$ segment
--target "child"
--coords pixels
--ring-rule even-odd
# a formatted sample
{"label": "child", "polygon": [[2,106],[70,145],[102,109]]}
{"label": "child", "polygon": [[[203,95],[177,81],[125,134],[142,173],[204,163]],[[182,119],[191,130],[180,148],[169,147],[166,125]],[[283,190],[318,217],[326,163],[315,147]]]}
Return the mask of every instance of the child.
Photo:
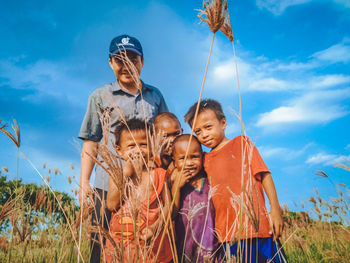
{"label": "child", "polygon": [[[192,137],[186,161],[184,160],[190,137],[189,133],[177,137],[174,142],[173,155],[177,177],[176,181],[172,188],[172,194],[174,195],[178,184],[179,190],[175,197],[174,204],[175,210],[179,211],[175,219],[175,228],[177,236],[176,244],[179,262],[214,262],[218,243],[214,233],[214,222],[215,214],[213,205],[211,199],[210,189],[202,164],[203,155],[200,143],[196,137]],[[182,177],[180,174],[183,168]]]}
{"label": "child", "polygon": [[[151,169],[148,162],[149,148],[147,143],[148,141],[144,120],[132,119],[125,124],[123,123],[115,128],[115,140],[117,153],[121,155],[126,162],[123,167],[123,177],[126,185],[119,188],[110,177],[109,180],[107,202],[107,208],[113,211],[110,224],[110,234],[118,248],[116,250],[110,239],[106,243],[105,255],[108,262],[119,262],[123,256],[125,262],[153,262],[155,256],[157,252],[162,232],[162,224],[168,213],[170,193],[165,182],[165,175],[166,171],[160,168]],[[159,256],[156,262],[168,262],[173,259],[167,235],[162,244]]]}
{"label": "child", "polygon": [[[277,252],[277,242],[272,241],[279,237],[283,230],[283,219],[274,184],[270,173],[259,153],[247,136],[239,136],[231,140],[227,139],[225,135],[226,120],[220,104],[216,101],[208,99],[201,101],[196,122],[193,123],[197,104],[193,105],[185,115],[185,120],[194,130],[200,142],[205,146],[212,149],[209,153],[205,155],[204,166],[211,187],[217,187],[217,194],[212,197],[216,215],[215,224],[218,237],[224,248],[226,260],[235,257],[241,262],[266,262],[273,258],[275,262],[285,262],[283,254]],[[265,206],[264,190],[270,202],[271,208],[270,214],[273,228],[273,239],[271,234],[268,213]]]}
{"label": "child", "polygon": [[[161,154],[160,158],[162,163],[161,167],[165,169],[168,169],[172,161],[171,151],[173,142],[176,137],[182,134],[182,130],[181,125],[178,119],[173,113],[168,112],[164,112],[155,116],[153,123],[155,130],[156,134],[158,134],[162,133],[165,138],[166,138],[167,142],[164,147]],[[171,165],[170,169],[173,170],[173,168]]]}

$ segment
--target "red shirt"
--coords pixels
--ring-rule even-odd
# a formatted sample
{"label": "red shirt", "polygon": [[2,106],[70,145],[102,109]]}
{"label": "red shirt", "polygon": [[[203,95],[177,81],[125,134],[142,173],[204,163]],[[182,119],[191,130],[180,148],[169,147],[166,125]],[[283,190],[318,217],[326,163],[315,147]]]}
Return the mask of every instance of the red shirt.
{"label": "red shirt", "polygon": [[[140,237],[142,230],[148,225],[152,225],[161,216],[160,205],[158,199],[158,197],[162,203],[161,193],[164,187],[165,179],[166,170],[157,167],[154,171],[154,189],[156,190],[151,197],[147,200],[140,201],[141,210],[135,222],[130,208],[127,202],[123,204],[122,208],[112,215],[110,223],[110,234],[118,246],[121,246],[122,237],[123,235],[124,251],[124,262],[134,262],[134,256],[137,255],[140,262],[154,262],[154,258],[157,252],[162,234],[162,230],[159,234],[155,239],[151,251],[143,249],[148,246],[140,239],[138,249],[140,251],[135,251],[137,248],[135,238],[135,228],[134,223],[136,226],[136,237]],[[168,235],[166,235],[163,241],[159,256],[156,262],[159,263],[167,263],[172,259],[172,255]],[[106,240],[105,254],[107,262],[114,262],[112,255],[116,253],[113,246],[109,240]],[[145,250],[147,253],[143,254]]]}
{"label": "red shirt", "polygon": [[[230,141],[219,150],[210,152],[205,155],[204,166],[211,187],[216,189],[212,198],[215,210],[215,224],[218,237],[220,242],[235,241],[242,239],[256,237],[271,237],[269,233],[270,229],[268,214],[265,205],[264,194],[260,175],[263,173],[270,173],[254,144],[245,136],[239,136]],[[242,170],[242,162],[244,158],[244,164]]]}

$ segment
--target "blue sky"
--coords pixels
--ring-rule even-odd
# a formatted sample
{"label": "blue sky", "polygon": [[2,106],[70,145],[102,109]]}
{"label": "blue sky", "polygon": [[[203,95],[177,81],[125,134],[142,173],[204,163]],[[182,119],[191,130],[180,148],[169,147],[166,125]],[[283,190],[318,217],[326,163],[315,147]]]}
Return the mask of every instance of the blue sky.
{"label": "blue sky", "polygon": [[[202,1],[104,1],[98,4],[94,1],[52,1],[8,2],[3,4],[0,13],[0,33],[2,37],[0,53],[0,117],[6,124],[16,118],[20,126],[22,138],[21,150],[47,177],[47,169],[42,168],[42,163],[51,168],[59,168],[63,174],[51,175],[51,183],[54,189],[70,192],[73,185],[68,184],[67,177],[75,175],[78,180],[80,155],[77,136],[85,112],[88,96],[99,86],[114,81],[115,77],[108,64],[108,48],[110,40],[117,35],[126,33],[136,36],[142,43],[145,55],[145,63],[141,76],[145,82],[158,87],[162,92],[170,109],[182,120],[186,111],[198,98],[212,35],[207,26],[199,23],[195,9],[201,8]],[[242,93],[243,117],[247,133],[256,144],[273,175],[281,203],[286,203],[293,209],[301,209],[294,206],[293,202],[301,203],[313,195],[313,188],[317,188],[323,197],[336,196],[336,189],[329,181],[314,174],[319,168],[329,174],[333,181],[350,185],[350,173],[333,167],[336,163],[349,161],[350,155],[349,127],[350,73],[350,2],[346,0],[249,0],[245,1],[229,1],[229,9],[234,35]],[[217,33],[203,96],[220,100],[228,118],[227,136],[232,138],[239,134],[239,123],[232,112],[238,112],[238,100],[232,46],[223,34]],[[8,178],[14,178],[16,173],[16,147],[2,134],[0,140],[0,167],[8,167]],[[26,182],[41,183],[41,179],[23,158],[19,160],[20,177]],[[70,167],[70,162],[75,166],[73,171]],[[185,130],[189,131],[188,127],[183,123]]]}

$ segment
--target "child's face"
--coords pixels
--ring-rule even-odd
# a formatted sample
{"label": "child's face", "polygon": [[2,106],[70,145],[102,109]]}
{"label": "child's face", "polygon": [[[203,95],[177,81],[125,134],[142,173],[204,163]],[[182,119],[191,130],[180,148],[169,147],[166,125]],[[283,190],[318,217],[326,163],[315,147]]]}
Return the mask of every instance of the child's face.
{"label": "child's face", "polygon": [[190,145],[188,154],[185,163],[185,156],[188,145],[188,141],[186,140],[182,140],[184,141],[178,141],[175,146],[173,156],[176,169],[180,172],[183,166],[184,166],[184,168],[183,173],[186,175],[190,175],[190,177],[194,177],[196,175],[201,171],[202,167],[202,159],[203,157],[202,152],[200,146],[196,141],[192,140]]}
{"label": "child's face", "polygon": [[[123,156],[125,160],[128,160],[130,155],[133,154],[137,153],[135,154],[141,153],[145,161],[149,153],[149,148],[147,144],[147,134],[145,130],[139,130],[131,131],[131,133],[127,130],[122,130],[120,137],[119,144],[118,146],[117,144],[117,150],[119,154]],[[140,148],[141,152],[139,150]]]}
{"label": "child's face", "polygon": [[202,112],[198,115],[194,130],[199,141],[205,146],[209,148],[214,149],[222,143],[225,137],[226,122],[225,118],[218,120],[215,113],[211,109],[207,109]]}
{"label": "child's face", "polygon": [[156,124],[155,129],[156,133],[162,132],[166,138],[169,142],[169,149],[173,148],[172,147],[172,144],[174,140],[177,136],[181,135],[182,131],[182,129],[179,123],[179,122],[176,121],[171,119],[165,118],[163,118]]}

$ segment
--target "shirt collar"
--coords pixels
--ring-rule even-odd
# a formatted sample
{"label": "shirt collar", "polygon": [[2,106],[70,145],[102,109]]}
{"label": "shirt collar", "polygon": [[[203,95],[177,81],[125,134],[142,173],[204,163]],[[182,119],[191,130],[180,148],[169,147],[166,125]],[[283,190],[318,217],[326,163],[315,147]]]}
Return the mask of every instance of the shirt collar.
{"label": "shirt collar", "polygon": [[[140,93],[136,94],[133,94],[124,89],[121,88],[118,82],[119,81],[116,81],[112,83],[112,90],[113,94],[115,92],[119,92],[119,91],[132,95],[136,96]],[[141,79],[142,87],[142,92],[145,92],[146,90],[150,90],[150,89]]]}

